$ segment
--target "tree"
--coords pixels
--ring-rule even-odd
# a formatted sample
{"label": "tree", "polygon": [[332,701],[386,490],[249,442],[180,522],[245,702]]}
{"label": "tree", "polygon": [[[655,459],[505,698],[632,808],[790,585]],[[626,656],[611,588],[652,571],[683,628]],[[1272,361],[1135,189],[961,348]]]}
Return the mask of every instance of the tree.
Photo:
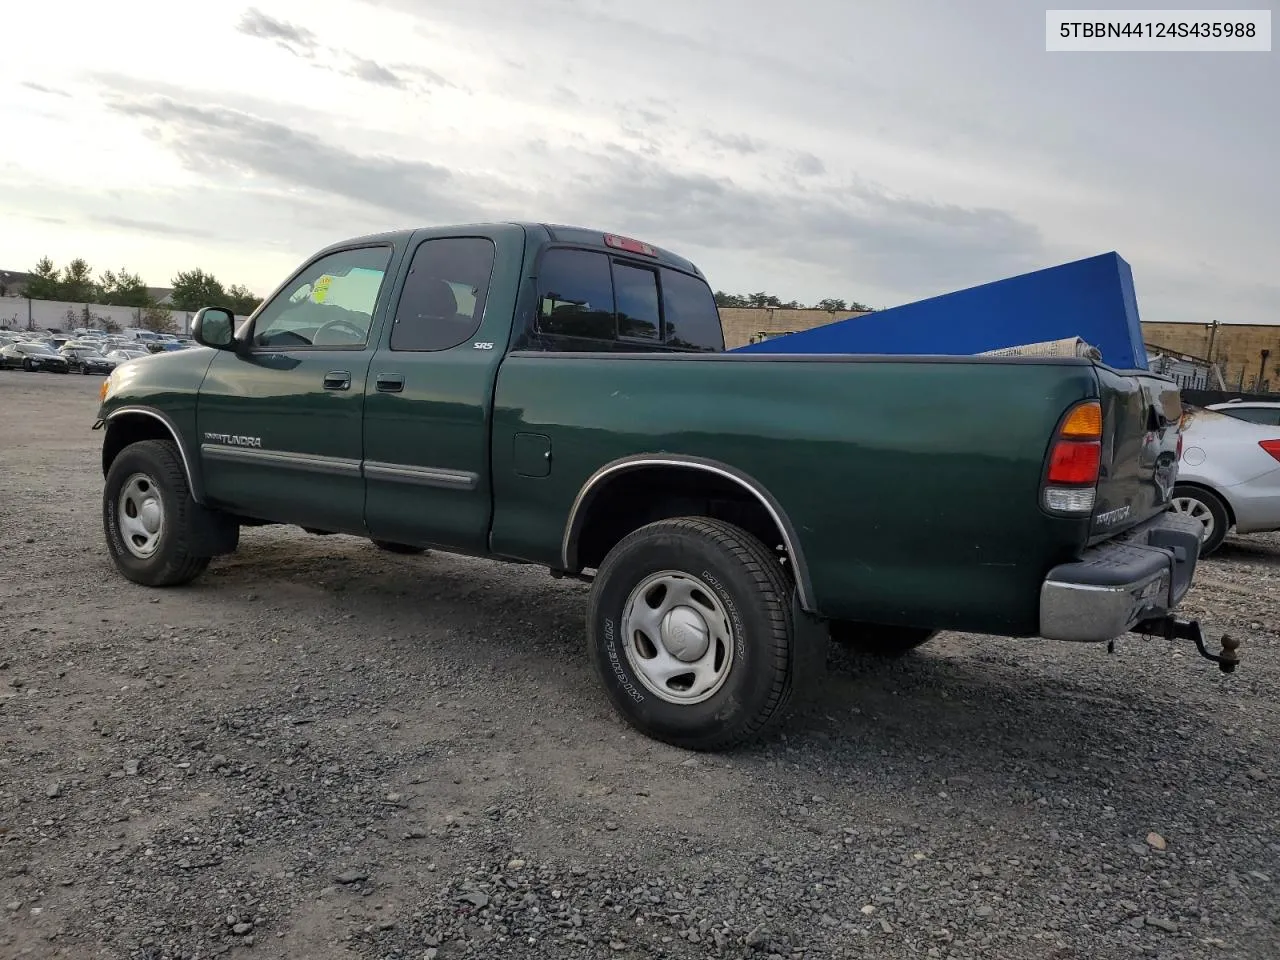
{"label": "tree", "polygon": [[61,299],[72,302],[85,303],[96,302],[100,296],[98,284],[94,281],[92,268],[83,258],[75,258],[63,269],[61,277]]}
{"label": "tree", "polygon": [[101,302],[108,305],[146,307],[152,302],[146,285],[139,275],[122,268],[119,272],[105,271],[101,278]]}
{"label": "tree", "polygon": [[60,273],[50,258],[46,256],[39,260],[32,272],[32,279],[28,281],[25,287],[25,293],[28,298],[40,300],[62,300],[62,285],[60,279]]}
{"label": "tree", "polygon": [[829,312],[838,312],[847,310],[846,301],[842,299],[830,298],[819,300],[815,308]]}
{"label": "tree", "polygon": [[172,279],[173,292],[171,300],[174,309],[185,311],[195,311],[207,306],[228,306],[227,291],[214,275],[207,273],[200,269],[188,271],[180,272]]}
{"label": "tree", "polygon": [[173,319],[171,312],[168,308],[155,304],[150,304],[141,313],[138,320],[139,325],[144,329],[160,333],[171,333],[176,332],[177,326]]}
{"label": "tree", "polygon": [[262,303],[262,298],[256,296],[243,285],[237,284],[228,288],[226,292],[227,301],[226,306],[239,316],[248,316]]}

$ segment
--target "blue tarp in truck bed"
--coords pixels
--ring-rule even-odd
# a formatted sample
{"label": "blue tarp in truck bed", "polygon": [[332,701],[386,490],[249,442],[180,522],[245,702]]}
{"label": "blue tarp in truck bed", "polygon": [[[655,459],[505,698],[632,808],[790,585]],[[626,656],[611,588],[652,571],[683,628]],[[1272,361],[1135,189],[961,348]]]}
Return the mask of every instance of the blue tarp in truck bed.
{"label": "blue tarp in truck bed", "polygon": [[745,346],[734,352],[786,353],[913,354],[971,355],[1006,347],[1078,336],[1101,351],[1103,362],[1118,369],[1147,369],[1131,268],[1117,253],[1112,252],[985,284]]}

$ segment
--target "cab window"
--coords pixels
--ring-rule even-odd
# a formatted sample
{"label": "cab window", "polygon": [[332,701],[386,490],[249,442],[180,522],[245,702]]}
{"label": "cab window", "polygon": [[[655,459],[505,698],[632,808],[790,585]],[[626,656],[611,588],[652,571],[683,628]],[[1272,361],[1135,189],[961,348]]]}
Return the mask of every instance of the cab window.
{"label": "cab window", "polygon": [[302,270],[260,313],[254,322],[252,346],[271,349],[318,348],[359,348],[367,344],[373,314],[392,252],[390,246],[374,246],[334,252],[318,259]]}
{"label": "cab window", "polygon": [[413,257],[398,303],[390,338],[390,348],[394,351],[437,351],[449,349],[469,340],[479,327],[482,320],[495,257],[495,246],[489,238],[430,238],[419,245]]}
{"label": "cab window", "polygon": [[531,328],[517,346],[521,349],[635,351],[640,350],[723,351],[723,341],[718,310],[709,287],[701,279],[657,264],[637,263],[602,252],[554,247],[543,255],[538,270],[538,304]]}

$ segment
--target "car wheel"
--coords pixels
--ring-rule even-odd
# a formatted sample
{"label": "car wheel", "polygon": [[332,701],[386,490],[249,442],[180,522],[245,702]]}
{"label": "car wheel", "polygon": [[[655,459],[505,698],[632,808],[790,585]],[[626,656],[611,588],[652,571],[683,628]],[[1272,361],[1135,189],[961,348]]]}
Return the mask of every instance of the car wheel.
{"label": "car wheel", "polygon": [[371,541],[378,549],[392,553],[406,555],[414,555],[423,554],[427,552],[426,548],[411,545],[396,543],[383,540],[375,539]]}
{"label": "car wheel", "polygon": [[839,620],[829,622],[829,633],[832,640],[848,650],[861,654],[889,659],[901,657],[932,639],[939,631],[921,628],[899,627]]}
{"label": "car wheel", "polygon": [[723,750],[758,736],[783,714],[797,687],[816,676],[809,668],[819,651],[825,664],[825,648],[810,650],[799,644],[791,606],[792,583],[777,558],[760,540],[730,523],[702,518],[680,518],[654,522],[628,535],[611,550],[597,571],[589,599],[587,642],[592,664],[611,702],[627,722],[648,737],[694,750]]}
{"label": "car wheel", "polygon": [[1203,530],[1200,556],[1208,556],[1220,547],[1230,527],[1230,519],[1226,506],[1220,497],[1206,489],[1191,485],[1175,485],[1172,498],[1172,507],[1174,511],[1191,517],[1202,523]]}
{"label": "car wheel", "polygon": [[84,375],[89,375],[90,371],[87,365],[81,365],[80,372]]}
{"label": "car wheel", "polygon": [[172,441],[146,440],[127,446],[116,458],[108,471],[103,496],[104,530],[109,551],[118,570],[129,580],[149,586],[171,586],[187,583],[204,571],[211,557],[192,555],[192,515],[197,506],[191,497],[178,451]]}
{"label": "car wheel", "polygon": [[29,372],[34,372],[35,366],[33,362],[28,358],[24,358],[23,363],[23,367],[24,371]]}

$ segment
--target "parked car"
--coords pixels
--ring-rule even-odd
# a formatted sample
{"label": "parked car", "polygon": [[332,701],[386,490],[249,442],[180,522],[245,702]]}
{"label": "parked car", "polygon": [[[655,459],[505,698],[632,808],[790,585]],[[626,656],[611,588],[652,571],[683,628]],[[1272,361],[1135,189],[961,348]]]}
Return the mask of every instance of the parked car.
{"label": "parked car", "polygon": [[[202,346],[119,367],[102,385],[103,518],[107,549],[122,577],[154,587],[190,582],[218,555],[235,551],[242,525],[295,524],[313,533],[352,533],[399,553],[431,548],[535,565],[592,583],[585,616],[589,656],[617,712],[646,735],[691,749],[720,749],[757,736],[821,674],[828,638],[877,655],[900,656],[946,628],[998,636],[1105,642],[1132,630],[1201,641],[1198,625],[1175,617],[1199,557],[1200,525],[1169,510],[1177,463],[1180,396],[1174,380],[1144,372],[1120,372],[1088,358],[808,356],[727,353],[712,290],[694,263],[646,243],[580,228],[525,223],[400,231],[338,243],[309,259],[249,321],[216,307],[197,312],[192,333]],[[1200,649],[1226,671],[1234,668],[1234,650],[1215,655]]]}
{"label": "parked car", "polygon": [[72,372],[79,372],[85,375],[98,374],[108,374],[115,369],[117,361],[110,359],[93,347],[67,345],[63,347],[60,353],[67,360],[69,368]]}
{"label": "parked car", "polygon": [[40,371],[67,373],[69,368],[66,359],[59,355],[53,348],[41,342],[23,341],[9,344],[0,349],[0,368],[20,368],[29,372]]}
{"label": "parked car", "polygon": [[1275,426],[1280,426],[1280,401],[1233,400],[1226,402],[1208,405],[1206,409],[1217,411],[1232,417],[1254,423]]}
{"label": "parked car", "polygon": [[1239,535],[1280,530],[1280,426],[1258,423],[1237,415],[1233,404],[1231,413],[1218,409],[1191,409],[1183,418],[1182,438],[1183,446],[1173,498],[1174,509],[1198,521],[1202,526],[1201,556],[1207,556],[1218,549],[1232,527]]}
{"label": "parked car", "polygon": [[146,357],[151,355],[148,351],[122,348],[117,348],[109,351],[106,355],[107,358],[115,361],[117,365],[131,360]]}

